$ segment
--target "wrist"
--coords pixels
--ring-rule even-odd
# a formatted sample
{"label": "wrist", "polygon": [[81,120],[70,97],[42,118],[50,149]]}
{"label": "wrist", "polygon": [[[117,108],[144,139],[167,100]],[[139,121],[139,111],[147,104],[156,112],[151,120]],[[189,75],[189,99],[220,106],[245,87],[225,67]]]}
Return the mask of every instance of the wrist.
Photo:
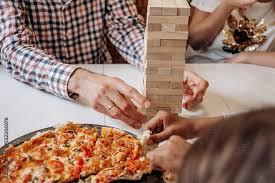
{"label": "wrist", "polygon": [[81,86],[82,81],[84,74],[89,71],[87,71],[83,69],[77,69],[72,75],[69,80],[68,87],[68,91],[72,93],[80,94]]}
{"label": "wrist", "polygon": [[195,119],[194,126],[194,131],[196,132],[196,136],[200,136],[205,130],[207,130],[225,119],[223,118],[225,117],[221,116],[219,117],[211,117],[207,118]]}
{"label": "wrist", "polygon": [[249,64],[250,63],[249,54],[250,53],[242,52],[241,53],[240,52],[238,56],[241,63],[245,63]]}

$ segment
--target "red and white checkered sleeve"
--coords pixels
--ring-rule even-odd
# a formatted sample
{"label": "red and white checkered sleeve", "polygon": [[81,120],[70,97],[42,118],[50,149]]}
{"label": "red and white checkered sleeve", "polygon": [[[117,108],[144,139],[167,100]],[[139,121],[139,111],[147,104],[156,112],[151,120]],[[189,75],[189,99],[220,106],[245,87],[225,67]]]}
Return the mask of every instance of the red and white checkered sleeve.
{"label": "red and white checkered sleeve", "polygon": [[44,90],[63,98],[70,99],[68,95],[68,86],[69,78],[77,67],[72,65],[65,64],[60,62],[53,57],[46,54],[41,50],[34,47],[33,43],[33,34],[24,24],[22,18],[22,11],[17,4],[10,0],[0,0],[0,60],[2,64],[14,78],[22,82],[30,84],[36,88]]}
{"label": "red and white checkered sleeve", "polygon": [[143,65],[143,60],[144,50],[143,52],[144,44],[144,37],[145,27],[144,18],[138,14],[135,2],[135,0],[128,0],[124,1],[118,0],[108,0],[107,10],[106,16],[107,34],[112,43],[116,46],[117,49],[120,53],[129,63],[142,67]]}

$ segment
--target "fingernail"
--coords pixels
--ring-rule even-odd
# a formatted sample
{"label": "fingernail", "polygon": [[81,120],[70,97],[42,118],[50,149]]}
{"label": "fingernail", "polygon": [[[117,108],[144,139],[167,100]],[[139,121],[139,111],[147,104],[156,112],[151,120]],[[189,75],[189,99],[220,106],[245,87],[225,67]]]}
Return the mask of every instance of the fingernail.
{"label": "fingernail", "polygon": [[144,108],[149,108],[151,105],[152,104],[148,101],[146,101],[144,105],[146,107]]}

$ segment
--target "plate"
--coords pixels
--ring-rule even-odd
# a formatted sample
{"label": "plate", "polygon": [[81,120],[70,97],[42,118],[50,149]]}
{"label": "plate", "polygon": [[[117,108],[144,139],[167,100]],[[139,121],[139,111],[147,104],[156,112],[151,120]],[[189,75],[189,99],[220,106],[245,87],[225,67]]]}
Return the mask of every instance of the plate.
{"label": "plate", "polygon": [[[20,137],[10,142],[4,146],[0,148],[0,154],[3,154],[5,150],[8,146],[12,145],[16,147],[29,140],[33,137],[40,133],[42,133],[50,130],[54,130],[56,128],[54,127],[49,127],[47,128],[41,129],[27,134]],[[133,183],[164,183],[163,179],[162,178],[162,173],[160,172],[152,172],[152,174],[144,175],[141,180],[135,181],[125,180],[113,181],[113,183],[128,183],[126,182]],[[99,132],[101,132],[101,128],[106,127],[110,128],[114,128],[115,127],[106,126],[102,125],[88,124],[78,124],[82,127],[93,128],[97,128]],[[126,133],[136,138],[137,138],[137,136],[129,132],[116,128],[115,128]],[[75,182],[70,182],[73,183],[77,183],[80,181],[73,181]],[[84,178],[81,180],[85,182],[85,178]]]}

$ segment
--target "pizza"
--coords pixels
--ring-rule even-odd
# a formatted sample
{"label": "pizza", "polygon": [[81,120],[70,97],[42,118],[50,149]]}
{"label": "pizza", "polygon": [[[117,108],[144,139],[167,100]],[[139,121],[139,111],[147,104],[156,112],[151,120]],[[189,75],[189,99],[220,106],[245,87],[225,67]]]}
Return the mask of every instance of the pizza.
{"label": "pizza", "polygon": [[150,161],[145,158],[145,153],[143,146],[139,140],[128,134],[117,129],[104,127],[100,129],[94,128],[88,128],[71,122],[64,125],[37,135],[17,147],[9,146],[6,150],[4,154],[0,155],[0,183],[12,183],[17,182],[22,183],[37,182],[41,183],[68,182],[76,181],[82,178],[87,178],[84,182],[101,183],[105,183],[117,180],[139,180],[145,174],[149,174],[152,170]]}

